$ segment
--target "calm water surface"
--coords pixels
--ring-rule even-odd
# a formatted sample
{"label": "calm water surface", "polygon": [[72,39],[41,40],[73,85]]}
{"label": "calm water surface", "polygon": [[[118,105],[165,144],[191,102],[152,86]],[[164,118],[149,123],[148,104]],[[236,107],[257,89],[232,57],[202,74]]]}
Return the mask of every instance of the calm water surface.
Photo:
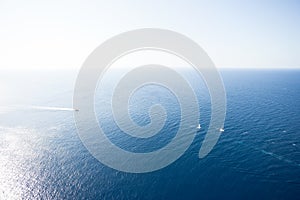
{"label": "calm water surface", "polygon": [[[91,156],[78,137],[72,111],[65,109],[47,109],[47,107],[72,108],[73,87],[76,77],[76,71],[30,71],[24,72],[4,71],[0,73],[0,199],[195,199],[300,199],[300,70],[221,70],[227,94],[227,114],[225,124],[225,131],[211,153],[203,159],[198,159],[198,152],[207,129],[210,117],[210,103],[208,93],[201,80],[191,71],[183,72],[195,90],[199,100],[201,129],[196,136],[194,142],[182,157],[167,167],[155,172],[143,174],[133,174],[120,172],[105,166]],[[106,108],[107,96],[105,91],[98,91],[96,104],[97,118],[113,143],[127,150],[138,152],[147,152],[155,150],[167,144],[176,133],[180,119],[180,107],[174,95],[164,88],[152,84],[136,92],[130,101],[130,113],[137,124],[144,125],[151,122],[146,110],[155,103],[161,103],[166,109],[168,116],[164,129],[156,136],[147,141],[134,139],[119,130],[112,118],[112,114]]]}

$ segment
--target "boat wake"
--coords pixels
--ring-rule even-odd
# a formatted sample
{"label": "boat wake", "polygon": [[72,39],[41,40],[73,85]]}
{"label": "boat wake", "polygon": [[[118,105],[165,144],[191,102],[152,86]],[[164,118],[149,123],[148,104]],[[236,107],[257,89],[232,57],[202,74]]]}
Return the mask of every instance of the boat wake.
{"label": "boat wake", "polygon": [[23,110],[36,110],[53,111],[79,111],[79,109],[73,108],[63,107],[59,107],[43,106],[27,105],[26,106],[20,105],[15,105],[17,106],[12,106],[0,107],[0,111],[1,110],[4,112],[14,111]]}

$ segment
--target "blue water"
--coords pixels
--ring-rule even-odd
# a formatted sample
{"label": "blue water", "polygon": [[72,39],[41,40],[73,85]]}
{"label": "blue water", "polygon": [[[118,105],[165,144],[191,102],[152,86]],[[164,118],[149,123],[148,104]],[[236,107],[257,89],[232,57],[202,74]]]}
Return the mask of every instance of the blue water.
{"label": "blue water", "polygon": [[[51,107],[71,108],[74,83],[77,71],[29,71],[25,72],[1,71],[0,77],[0,199],[145,199],[299,199],[300,191],[300,70],[227,70],[221,71],[227,94],[227,112],[224,130],[217,144],[207,157],[199,160],[198,153],[209,123],[210,115],[210,103],[208,93],[202,81],[191,71],[183,72],[195,90],[199,100],[201,129],[191,146],[180,159],[163,169],[145,174],[133,174],[117,171],[102,164],[91,156],[78,137],[72,111],[46,108]],[[112,142],[128,151],[139,152],[149,152],[160,148],[168,143],[176,133],[180,118],[179,104],[172,93],[155,85],[149,85],[136,92],[130,101],[130,114],[137,124],[144,125],[151,122],[146,110],[155,103],[161,103],[166,109],[168,116],[164,129],[155,136],[148,139],[134,139],[119,130],[113,120],[112,115],[106,108],[106,92],[98,91],[96,106],[98,120]],[[44,106],[46,109],[36,109],[32,106]]]}

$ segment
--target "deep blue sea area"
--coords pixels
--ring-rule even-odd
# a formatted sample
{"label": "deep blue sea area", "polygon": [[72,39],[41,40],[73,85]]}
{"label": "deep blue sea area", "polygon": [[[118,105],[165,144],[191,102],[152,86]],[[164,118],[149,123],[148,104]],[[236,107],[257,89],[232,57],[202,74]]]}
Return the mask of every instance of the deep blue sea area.
{"label": "deep blue sea area", "polygon": [[[300,70],[267,69],[224,69],[220,72],[225,86],[227,98],[227,110],[224,131],[215,147],[206,157],[199,159],[198,153],[210,122],[210,101],[209,94],[201,78],[192,71],[187,70],[182,72],[195,91],[199,100],[201,128],[189,149],[175,162],[161,170],[142,174],[125,173],[108,167],[94,158],[83,145],[77,134],[72,108],[72,98],[77,71],[37,71],[0,71],[0,199],[144,199],[300,199]],[[137,90],[130,100],[130,114],[137,124],[142,126],[151,122],[147,110],[151,105],[159,103],[165,107],[168,117],[163,130],[149,140],[133,138],[119,130],[105,102],[109,101],[105,91],[97,91],[95,108],[99,123],[112,142],[128,151],[139,152],[150,152],[160,148],[168,143],[177,132],[180,121],[180,107],[174,95],[165,88],[155,85],[150,85]]]}

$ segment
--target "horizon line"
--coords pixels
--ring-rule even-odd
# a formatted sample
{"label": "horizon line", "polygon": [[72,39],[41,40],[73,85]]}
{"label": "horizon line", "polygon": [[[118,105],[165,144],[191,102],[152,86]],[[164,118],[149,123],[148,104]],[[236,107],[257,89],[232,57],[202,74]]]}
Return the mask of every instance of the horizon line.
{"label": "horizon line", "polygon": [[[3,71],[30,71],[37,70],[41,71],[43,70],[47,71],[58,70],[62,70],[73,71],[80,70],[80,67],[60,67],[54,66],[56,67],[31,67],[27,68],[15,67],[0,67],[0,70]],[[220,66],[214,65],[218,68],[217,69],[223,70],[221,69],[235,69],[239,70],[250,69],[258,69],[256,70],[265,69],[275,70],[278,69],[296,69],[294,70],[300,69],[300,66]]]}

